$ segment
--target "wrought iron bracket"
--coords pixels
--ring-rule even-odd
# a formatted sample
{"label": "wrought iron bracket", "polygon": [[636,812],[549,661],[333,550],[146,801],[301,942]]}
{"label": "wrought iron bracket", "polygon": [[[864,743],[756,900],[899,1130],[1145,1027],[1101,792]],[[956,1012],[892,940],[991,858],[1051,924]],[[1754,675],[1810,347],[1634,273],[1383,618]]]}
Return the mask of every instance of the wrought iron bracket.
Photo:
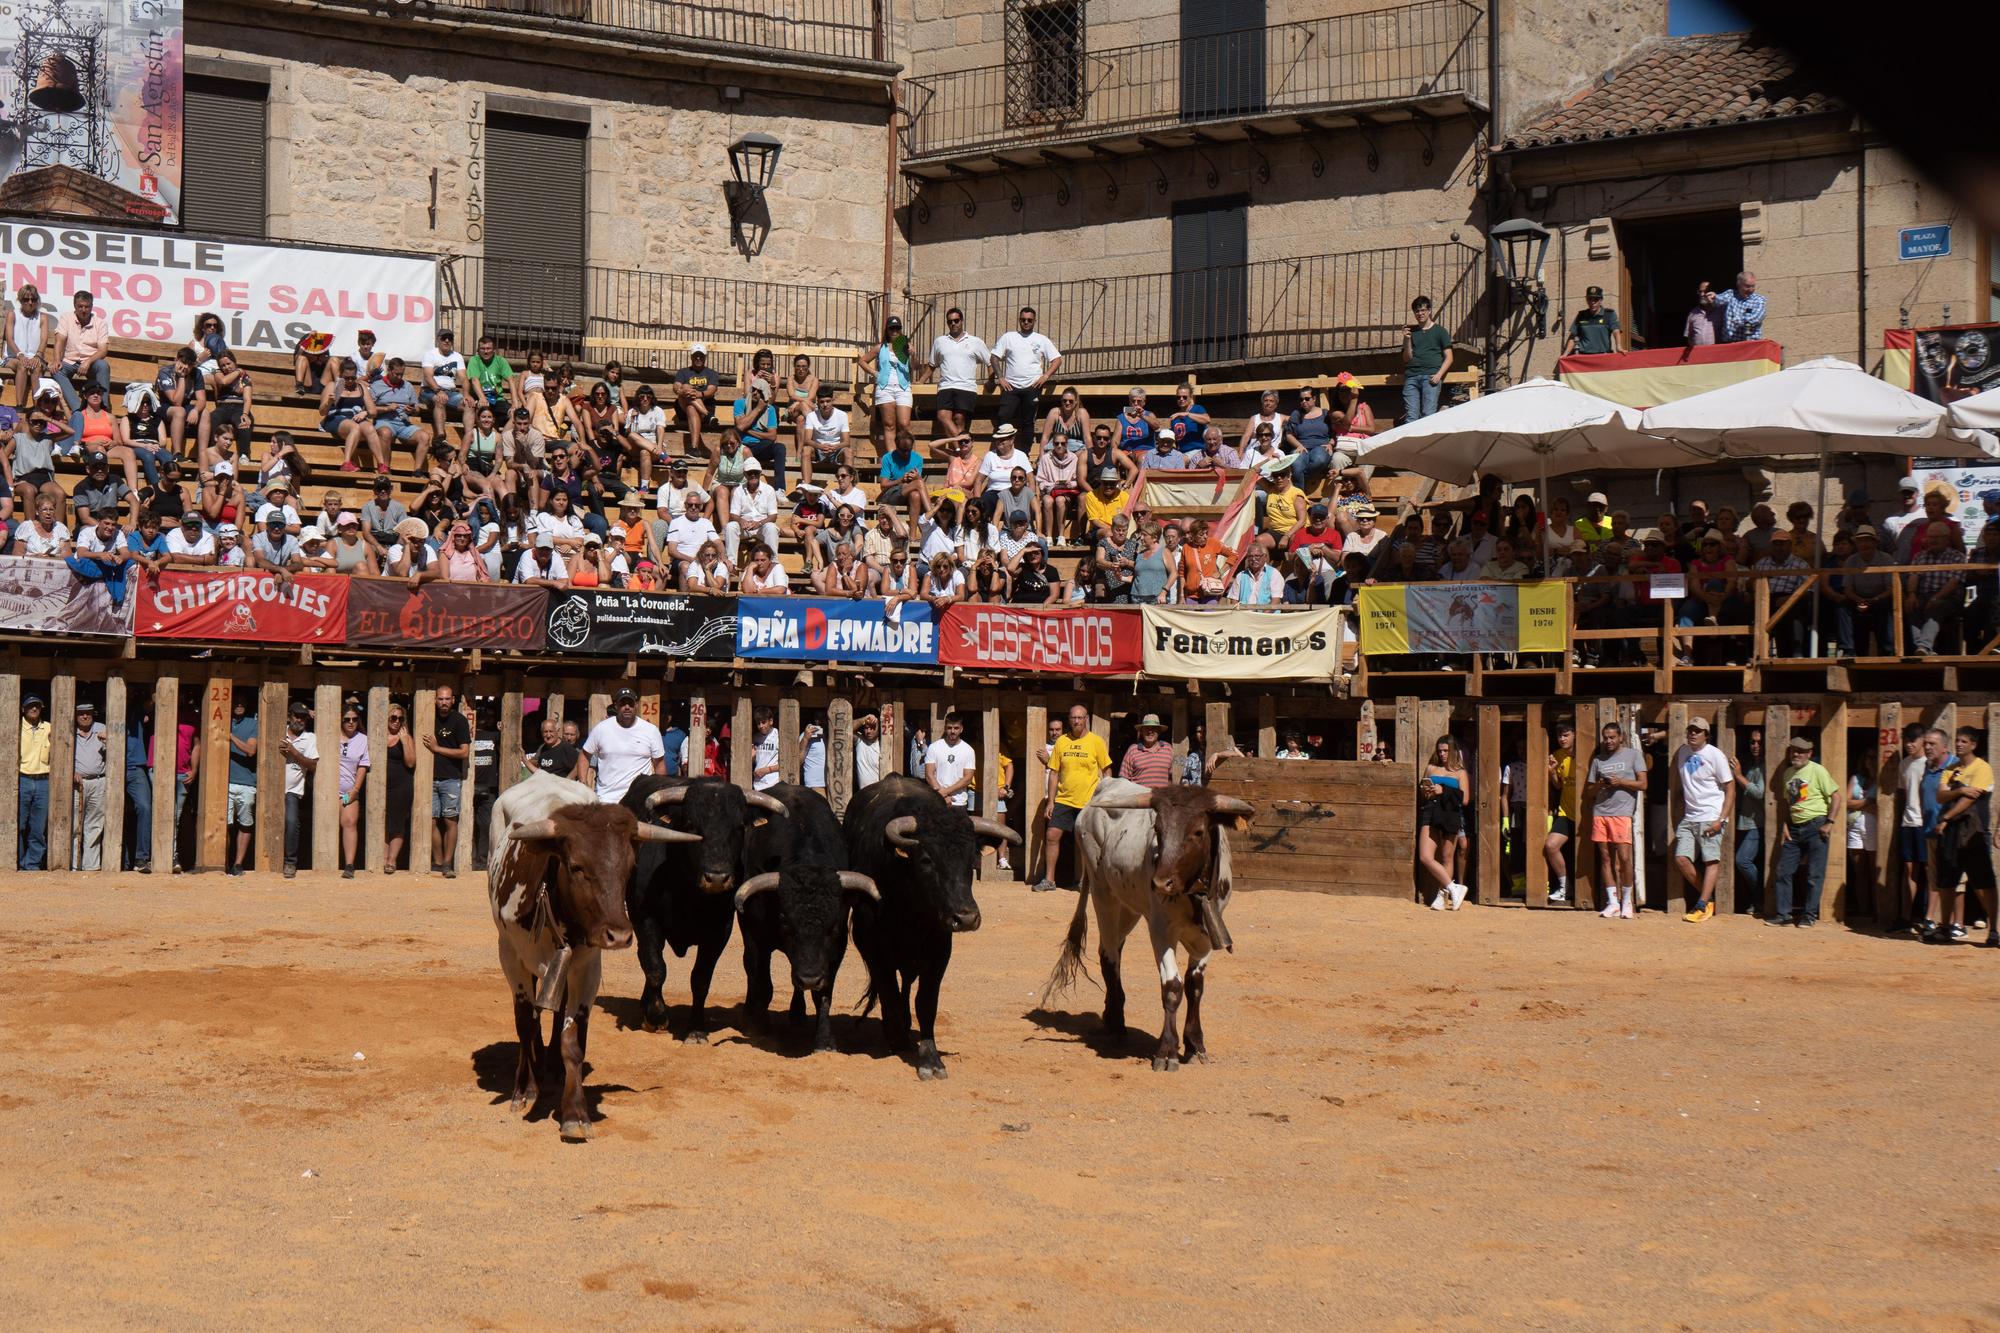
{"label": "wrought iron bracket", "polygon": [[931,219],[932,211],[926,196],[925,184],[929,183],[922,178],[914,178],[910,203],[916,220],[920,224],[928,224]]}
{"label": "wrought iron bracket", "polygon": [[1039,155],[1057,181],[1056,202],[1058,206],[1066,206],[1072,201],[1072,183],[1070,174],[1067,168],[1071,165],[1070,160],[1048,150],[1042,150]]}
{"label": "wrought iron bracket", "polygon": [[1381,128],[1380,124],[1365,116],[1357,116],[1356,126],[1368,149],[1366,161],[1370,173],[1379,171],[1381,162],[1379,150],[1375,135]]}
{"label": "wrought iron bracket", "polygon": [[1436,122],[1428,115],[1419,111],[1412,111],[1412,123],[1425,143],[1421,159],[1423,165],[1428,166],[1434,163],[1437,132]]}
{"label": "wrought iron bracket", "polygon": [[[1260,183],[1268,184],[1272,178],[1272,166],[1262,147],[1266,137],[1258,132],[1246,129],[1246,139],[1249,150],[1256,163],[1254,170],[1256,178]],[[1315,174],[1321,174],[1325,168],[1322,162]]]}
{"label": "wrought iron bracket", "polygon": [[1216,141],[1204,135],[1197,133],[1192,135],[1194,150],[1208,168],[1205,180],[1206,187],[1212,190],[1219,187],[1221,176],[1219,169],[1207,151],[1208,147],[1215,146]]}
{"label": "wrought iron bracket", "polygon": [[1169,147],[1156,140],[1141,135],[1138,141],[1156,172],[1155,191],[1161,195],[1167,194],[1170,187],[1170,180],[1160,156]]}
{"label": "wrought iron bracket", "polygon": [[952,178],[948,183],[959,189],[965,201],[962,207],[963,216],[969,219],[974,218],[978,211],[978,200],[965,182],[969,179],[975,179],[977,175],[962,167],[952,166]]}
{"label": "wrought iron bracket", "polygon": [[1101,148],[1093,147],[1093,163],[1106,175],[1106,197],[1108,201],[1114,201],[1119,197],[1120,185],[1116,176],[1106,164],[1105,158],[1113,158],[1117,156]]}

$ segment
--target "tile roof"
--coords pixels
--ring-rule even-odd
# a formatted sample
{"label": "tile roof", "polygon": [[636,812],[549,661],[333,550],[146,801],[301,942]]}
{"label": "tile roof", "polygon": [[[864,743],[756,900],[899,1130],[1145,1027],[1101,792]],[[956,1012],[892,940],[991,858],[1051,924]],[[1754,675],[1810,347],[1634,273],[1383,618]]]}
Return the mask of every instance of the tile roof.
{"label": "tile roof", "polygon": [[1792,55],[1749,32],[1666,39],[1647,47],[1559,107],[1535,119],[1503,143],[1503,150],[1528,149],[1811,115],[1840,109],[1839,101],[1818,89],[1807,86]]}

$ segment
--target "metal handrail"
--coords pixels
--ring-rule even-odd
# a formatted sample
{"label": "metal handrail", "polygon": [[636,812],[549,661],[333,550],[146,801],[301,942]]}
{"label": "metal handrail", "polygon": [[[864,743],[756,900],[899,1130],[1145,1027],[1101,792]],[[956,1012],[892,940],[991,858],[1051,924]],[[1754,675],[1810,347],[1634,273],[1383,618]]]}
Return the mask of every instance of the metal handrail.
{"label": "metal handrail", "polygon": [[[904,80],[911,93],[922,98],[909,113],[904,154],[913,165],[979,148],[1072,140],[1112,131],[1139,132],[1158,128],[1458,95],[1480,102],[1486,101],[1486,13],[1465,0],[1428,0],[1412,5],[1242,30],[1184,41],[1176,39],[1077,53],[1077,69],[1065,72],[1022,60]],[[1098,80],[1085,77],[1084,63],[1105,70]]]}
{"label": "metal handrail", "polygon": [[[656,39],[647,45],[695,43],[742,47],[747,51],[859,61],[882,61],[878,0],[778,0],[757,4],[702,3],[697,0],[415,0],[395,11],[420,19],[433,12],[448,12],[454,17],[544,21],[552,25]],[[362,7],[356,0],[339,0]]]}

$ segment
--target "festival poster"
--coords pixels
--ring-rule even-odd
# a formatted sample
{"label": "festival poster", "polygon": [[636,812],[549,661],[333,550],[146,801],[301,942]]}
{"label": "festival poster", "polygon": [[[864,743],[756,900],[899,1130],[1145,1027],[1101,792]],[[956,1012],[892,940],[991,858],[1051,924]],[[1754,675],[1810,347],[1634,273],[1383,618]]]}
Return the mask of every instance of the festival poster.
{"label": "festival poster", "polygon": [[120,606],[113,606],[109,590],[102,582],[86,582],[76,577],[64,560],[19,556],[0,556],[0,631],[41,635],[82,635],[122,637],[132,635],[134,622],[134,599],[128,595]]}
{"label": "festival poster", "polygon": [[1135,674],[1144,666],[1140,608],[1045,608],[992,604],[958,604],[947,609],[940,630],[938,661],[957,667],[1028,671],[1067,675]]}
{"label": "festival poster", "polygon": [[1915,394],[1937,403],[1948,404],[2000,386],[2000,324],[1985,323],[1914,330],[1911,382],[1908,386]]}
{"label": "festival poster", "polygon": [[183,138],[183,0],[22,0],[0,7],[0,36],[8,61],[0,89],[5,108],[0,131],[0,211],[37,216],[60,215],[172,225],[179,221]]}
{"label": "festival poster", "polygon": [[938,661],[938,640],[930,606],[919,601],[900,604],[893,615],[885,602],[872,600],[741,597],[736,655],[746,658],[930,665]]}
{"label": "festival poster", "polygon": [[1967,550],[1975,549],[1985,522],[1984,506],[1979,497],[1982,491],[2000,489],[2000,465],[1965,466],[1943,460],[1931,461],[1919,459],[1914,462],[1912,475],[1924,492],[1942,489],[1949,497],[1948,515],[1960,524]]}
{"label": "festival poster", "polygon": [[339,644],[345,641],[350,578],[336,575],[302,574],[283,580],[269,572],[239,570],[171,571],[142,575],[136,586],[136,632],[141,637],[290,644]]}
{"label": "festival poster", "polygon": [[1558,652],[1566,649],[1568,615],[1565,585],[1559,582],[1531,583],[1465,583],[1376,585],[1360,588],[1357,599],[1364,655],[1416,653],[1457,654],[1505,652]]}
{"label": "festival poster", "polygon": [[225,341],[236,350],[289,352],[298,338],[316,330],[333,335],[335,351],[352,353],[359,330],[373,328],[382,352],[415,360],[434,345],[437,279],[436,259],[399,255],[198,239],[149,231],[57,226],[12,219],[0,222],[0,266],[7,294],[34,283],[52,312],[67,312],[77,291],[90,290],[114,337],[180,343],[190,339],[197,314],[213,311],[223,319]]}
{"label": "festival poster", "polygon": [[1147,674],[1182,678],[1234,680],[1330,679],[1336,670],[1340,610],[1331,606],[1294,610],[1206,610],[1148,605],[1143,608],[1143,667]]}
{"label": "festival poster", "polygon": [[509,584],[429,582],[412,589],[405,580],[353,577],[350,581],[345,637],[349,645],[495,651],[539,652],[545,643],[548,591],[544,588]]}
{"label": "festival poster", "polygon": [[734,655],[737,632],[737,601],[727,598],[597,588],[560,591],[549,596],[546,630],[547,646],[551,652],[590,655],[653,655],[725,662]]}

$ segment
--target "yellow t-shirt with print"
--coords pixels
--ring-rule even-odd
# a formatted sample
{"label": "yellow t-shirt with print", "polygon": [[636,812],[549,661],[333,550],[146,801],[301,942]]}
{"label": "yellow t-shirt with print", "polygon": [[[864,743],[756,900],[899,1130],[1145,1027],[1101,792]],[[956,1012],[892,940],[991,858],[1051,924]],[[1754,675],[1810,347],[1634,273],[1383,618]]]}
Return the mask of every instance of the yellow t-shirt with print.
{"label": "yellow t-shirt with print", "polygon": [[1126,512],[1130,503],[1130,492],[1121,488],[1109,501],[1102,499],[1095,489],[1086,493],[1084,501],[1085,522],[1107,526],[1119,515]]}
{"label": "yellow t-shirt with print", "polygon": [[1572,795],[1575,757],[1569,750],[1557,750],[1555,754],[1556,761],[1553,778],[1555,797],[1554,817],[1575,820]]}
{"label": "yellow t-shirt with print", "polygon": [[1053,746],[1047,766],[1057,776],[1055,803],[1078,809],[1087,805],[1101,776],[1111,766],[1107,743],[1093,731],[1079,738],[1065,734]]}

